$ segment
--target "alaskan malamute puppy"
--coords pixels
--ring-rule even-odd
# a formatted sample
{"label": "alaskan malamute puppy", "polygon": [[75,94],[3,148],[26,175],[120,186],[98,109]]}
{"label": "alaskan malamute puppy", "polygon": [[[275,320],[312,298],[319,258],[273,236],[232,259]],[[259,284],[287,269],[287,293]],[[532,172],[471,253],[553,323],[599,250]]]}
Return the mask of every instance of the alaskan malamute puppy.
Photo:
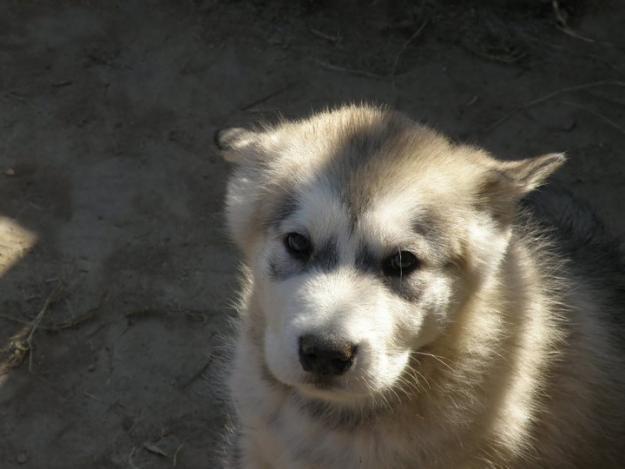
{"label": "alaskan malamute puppy", "polygon": [[245,263],[239,325],[229,384],[235,415],[231,467],[292,469],[305,468],[625,468],[625,397],[624,276],[618,253],[587,209],[575,207],[564,193],[528,202],[526,195],[540,186],[566,159],[558,153],[517,161],[499,161],[481,149],[454,143],[398,113],[368,106],[350,106],[255,131],[234,128],[217,134],[226,159],[237,164],[227,190],[227,217],[231,235],[243,254]]}

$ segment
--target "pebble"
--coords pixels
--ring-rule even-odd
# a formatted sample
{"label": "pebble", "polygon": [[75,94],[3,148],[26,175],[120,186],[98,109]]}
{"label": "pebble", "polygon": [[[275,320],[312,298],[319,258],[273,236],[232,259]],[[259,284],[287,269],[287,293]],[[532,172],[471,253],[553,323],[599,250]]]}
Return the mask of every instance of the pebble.
{"label": "pebble", "polygon": [[24,464],[28,461],[28,454],[24,451],[23,451],[18,454],[16,459],[19,465]]}

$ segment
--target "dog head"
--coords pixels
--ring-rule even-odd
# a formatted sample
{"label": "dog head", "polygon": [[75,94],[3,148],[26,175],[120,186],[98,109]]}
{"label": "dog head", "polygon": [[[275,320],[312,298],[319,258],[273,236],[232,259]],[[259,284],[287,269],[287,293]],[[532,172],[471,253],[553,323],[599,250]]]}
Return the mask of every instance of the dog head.
{"label": "dog head", "polygon": [[558,153],[515,162],[498,161],[479,149],[455,144],[402,115],[373,107],[351,106],[256,131],[233,129],[220,133],[217,140],[226,158],[238,165],[227,187],[227,218],[232,237],[243,252],[253,280],[252,300],[264,368],[277,380],[306,397],[350,404],[396,387],[410,367],[410,355],[442,337],[466,301],[496,272],[507,250],[518,201],[563,163],[564,157]]}

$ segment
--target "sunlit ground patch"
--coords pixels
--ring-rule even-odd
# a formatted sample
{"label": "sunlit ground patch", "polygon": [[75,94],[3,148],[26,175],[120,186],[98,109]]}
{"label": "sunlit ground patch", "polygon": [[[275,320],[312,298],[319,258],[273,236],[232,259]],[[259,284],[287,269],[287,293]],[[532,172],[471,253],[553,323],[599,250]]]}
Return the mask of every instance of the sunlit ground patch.
{"label": "sunlit ground patch", "polygon": [[0,277],[4,274],[23,257],[28,253],[37,240],[36,234],[21,226],[11,218],[0,216]]}
{"label": "sunlit ground patch", "polygon": [[[11,218],[0,216],[0,278],[7,272],[29,252],[37,240],[37,235],[21,226]],[[8,370],[20,364],[28,350],[24,348],[25,341],[24,340],[28,333],[28,328],[22,328],[22,330],[9,340],[9,344],[0,344],[0,387],[7,378]]]}

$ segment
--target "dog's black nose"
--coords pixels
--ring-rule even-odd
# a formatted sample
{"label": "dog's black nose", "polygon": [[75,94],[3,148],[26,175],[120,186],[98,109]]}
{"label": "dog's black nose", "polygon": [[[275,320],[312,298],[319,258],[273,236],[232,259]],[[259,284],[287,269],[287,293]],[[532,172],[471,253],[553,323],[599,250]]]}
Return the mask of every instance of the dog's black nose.
{"label": "dog's black nose", "polygon": [[299,359],[304,371],[326,376],[337,376],[346,372],[352,365],[357,351],[357,347],[349,342],[338,340],[334,338],[325,338],[313,335],[305,335],[300,337],[299,342]]}

